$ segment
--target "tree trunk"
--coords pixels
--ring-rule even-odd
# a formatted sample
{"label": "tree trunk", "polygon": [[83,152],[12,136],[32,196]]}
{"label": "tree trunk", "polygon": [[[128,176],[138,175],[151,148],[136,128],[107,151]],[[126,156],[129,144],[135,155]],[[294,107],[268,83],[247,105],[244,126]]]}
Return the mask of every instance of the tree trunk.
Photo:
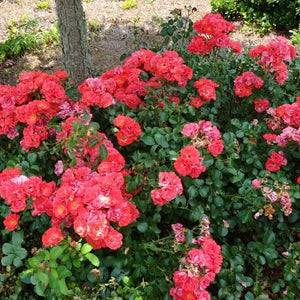
{"label": "tree trunk", "polygon": [[58,20],[58,25],[63,58],[63,64],[70,77],[74,82],[77,87],[80,84],[87,78],[92,76],[92,67],[90,53],[87,40],[87,35],[86,22],[81,0],[55,0],[56,4],[56,9]]}

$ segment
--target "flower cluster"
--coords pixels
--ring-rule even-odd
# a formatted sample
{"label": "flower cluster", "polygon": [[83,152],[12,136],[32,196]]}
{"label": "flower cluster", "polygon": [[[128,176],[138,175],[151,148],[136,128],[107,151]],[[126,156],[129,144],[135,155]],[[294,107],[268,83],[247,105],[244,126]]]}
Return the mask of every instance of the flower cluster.
{"label": "flower cluster", "polygon": [[210,296],[206,289],[214,279],[216,274],[220,272],[223,259],[221,253],[221,248],[212,238],[206,237],[200,237],[197,241],[198,248],[194,248],[189,251],[186,256],[182,259],[183,265],[180,269],[174,272],[173,277],[175,285],[170,291],[170,295],[173,296],[174,300],[196,299],[210,299]]}
{"label": "flower cluster", "polygon": [[240,76],[236,77],[234,81],[234,90],[235,94],[239,97],[247,97],[251,95],[254,87],[260,89],[263,85],[263,80],[257,76],[252,72],[247,71],[249,72],[245,72]]}
{"label": "flower cluster", "polygon": [[[282,119],[282,120],[285,125],[292,126],[299,128],[300,126],[300,101],[298,101],[291,104],[284,104],[276,108],[276,116]],[[300,97],[296,97],[299,99],[300,99]]]}
{"label": "flower cluster", "polygon": [[209,53],[214,47],[219,48],[225,48],[229,47],[239,54],[242,52],[242,47],[240,43],[233,41],[229,38],[228,34],[235,29],[235,25],[231,23],[226,21],[220,14],[207,14],[200,20],[195,22],[193,26],[194,30],[199,34],[194,36],[191,41],[187,48],[189,52],[203,55]]}
{"label": "flower cluster", "polygon": [[188,79],[191,79],[193,74],[192,69],[185,65],[183,59],[174,51],[166,51],[162,54],[157,54],[149,50],[142,49],[133,53],[127,57],[123,66],[119,66],[102,74],[100,77],[87,79],[77,88],[82,95],[81,102],[88,105],[96,105],[104,108],[117,103],[125,103],[128,107],[133,109],[146,105],[142,98],[147,94],[147,87],[160,87],[164,81],[171,82],[175,82],[180,86],[186,86]]}
{"label": "flower cluster", "polygon": [[163,205],[168,202],[174,199],[179,195],[183,194],[183,187],[180,179],[176,174],[175,172],[160,172],[159,175],[159,180],[158,184],[160,188],[159,189],[155,189],[151,191],[151,197],[155,205]]}
{"label": "flower cluster", "polygon": [[[263,135],[263,137],[269,145],[275,144],[281,147],[286,147],[288,144],[293,143],[300,145],[300,106],[299,102],[300,97],[297,97],[297,102],[290,104],[285,104],[280,106],[276,108],[270,108],[266,111],[271,117],[265,119],[268,124],[268,128],[274,131],[274,133],[267,133]],[[267,170],[274,172],[278,171],[282,165],[286,165],[287,161],[283,156],[282,150],[279,154],[275,152],[272,153],[270,158],[267,159],[266,166]]]}
{"label": "flower cluster", "polygon": [[114,151],[112,143],[108,140],[105,134],[97,131],[90,122],[90,119],[86,121],[82,115],[78,115],[78,113],[74,113],[74,116],[70,116],[64,121],[60,123],[60,130],[56,131],[56,141],[59,142],[61,147],[65,153],[71,152],[76,159],[76,164],[79,166],[87,165],[88,166],[94,166],[99,164],[99,147],[105,147],[107,151],[109,150]]}
{"label": "flower cluster", "polygon": [[195,97],[190,100],[190,105],[194,106],[196,108],[200,108],[203,104],[204,102],[208,102],[212,100],[216,100],[216,94],[215,87],[216,89],[219,85],[213,81],[209,79],[203,78],[201,78],[195,82],[193,86],[197,89],[199,97]]}
{"label": "flower cluster", "polygon": [[195,146],[191,145],[187,145],[187,146],[180,150],[180,155],[176,160],[174,163],[174,167],[177,172],[182,176],[189,176],[193,178],[197,178],[199,177],[201,173],[205,172],[206,168],[202,163],[204,159],[201,157],[199,152]]}
{"label": "flower cluster", "polygon": [[268,180],[265,178],[263,179],[254,179],[252,182],[252,187],[255,189],[260,189],[264,198],[267,202],[263,209],[259,210],[254,216],[256,219],[260,216],[263,215],[267,216],[271,221],[272,219],[277,207],[279,207],[283,211],[285,216],[289,216],[292,212],[292,204],[290,196],[288,192],[291,188],[286,183],[280,184],[276,180],[272,187],[268,187],[267,184]]}
{"label": "flower cluster", "polygon": [[128,145],[132,143],[138,139],[142,132],[139,123],[138,123],[128,116],[119,115],[114,119],[113,124],[120,129],[116,134],[117,140],[119,145],[124,146]]}
{"label": "flower cluster", "polygon": [[256,112],[261,113],[269,108],[269,101],[265,98],[263,99],[255,99],[253,100],[254,108]]}
{"label": "flower cluster", "polygon": [[[29,198],[32,202],[31,207],[32,211],[32,215],[39,215],[44,212],[51,216],[52,203],[51,198],[53,193],[57,185],[52,181],[48,182],[43,181],[40,177],[34,176],[28,177],[20,174],[23,172],[17,168],[4,169],[0,174],[0,195],[9,206],[12,213],[20,213],[29,207]],[[6,217],[4,224],[9,230],[14,230],[18,225],[19,215],[11,214]]]}
{"label": "flower cluster", "polygon": [[125,182],[123,174],[118,170],[119,166],[115,169],[116,165],[112,161],[111,168],[108,172],[107,167],[103,169],[100,162],[97,172],[93,171],[87,167],[76,167],[67,169],[62,176],[61,181],[61,185],[56,190],[53,196],[52,219],[52,226],[58,228],[63,224],[66,228],[73,226],[74,231],[81,237],[85,237],[88,242],[93,245],[94,249],[105,247],[116,249],[122,245],[122,234],[116,231],[110,223],[115,222],[120,226],[126,226],[136,220],[139,214],[135,206],[127,200],[127,195],[122,194]]}
{"label": "flower cluster", "polygon": [[286,64],[283,62],[287,62],[296,57],[296,51],[294,46],[288,44],[288,40],[281,36],[277,36],[276,38],[272,39],[268,42],[267,46],[261,45],[250,50],[250,57],[259,59],[256,61],[266,70],[276,75],[276,80],[279,84],[283,84],[287,80],[288,76],[288,72]]}
{"label": "flower cluster", "polygon": [[286,146],[291,142],[296,142],[300,147],[300,128],[296,129],[294,127],[288,126],[287,127],[283,129],[281,133],[277,135],[276,134],[268,133],[264,134],[263,137],[267,142],[269,144],[276,144],[281,147],[285,147]]}
{"label": "flower cluster", "polygon": [[19,78],[19,83],[16,87],[4,86],[0,86],[0,134],[6,134],[8,138],[12,139],[19,135],[17,128],[18,123],[26,126],[23,130],[23,138],[21,141],[21,145],[24,150],[28,151],[32,148],[38,148],[41,142],[47,139],[50,133],[48,127],[50,120],[59,113],[61,105],[70,101],[66,95],[65,91],[62,85],[63,81],[67,78],[66,72],[62,71],[58,71],[50,75],[40,72],[29,72],[21,74]]}
{"label": "flower cluster", "polygon": [[[16,168],[5,170],[0,173],[0,195],[6,202],[10,206],[10,210],[14,213],[18,213],[24,211],[28,206],[27,200],[31,199],[32,203],[30,206],[32,215],[40,215],[44,213],[48,214],[51,218],[53,230],[47,231],[43,236],[42,240],[45,246],[55,245],[60,241],[62,236],[60,230],[63,225],[66,228],[73,226],[74,231],[81,237],[85,237],[88,242],[92,244],[95,249],[103,247],[108,247],[112,249],[118,249],[122,244],[122,234],[116,231],[110,223],[113,222],[118,224],[118,226],[126,226],[136,220],[139,214],[138,209],[128,200],[133,196],[125,191],[125,182],[124,177],[129,173],[122,170],[126,161],[118,162],[118,152],[111,150],[107,161],[100,162],[98,168],[98,172],[93,171],[87,167],[76,167],[67,169],[62,175],[60,188],[53,182],[45,182],[39,177],[34,176],[28,177],[21,175],[21,170]],[[18,225],[19,216],[14,214],[9,214],[4,221],[4,225],[10,230],[14,230]]]}
{"label": "flower cluster", "polygon": [[215,125],[214,127],[210,121],[200,120],[198,124],[196,123],[191,123],[184,125],[184,126],[181,132],[185,137],[191,137],[192,143],[195,147],[199,148],[203,147],[204,148],[215,157],[222,153],[224,146],[219,129]]}
{"label": "flower cluster", "polygon": [[142,68],[145,72],[153,74],[153,75],[146,84],[146,86],[157,86],[157,82],[165,80],[169,82],[176,82],[180,86],[186,86],[187,80],[192,78],[193,74],[192,69],[184,64],[184,60],[179,55],[176,51],[166,51],[161,54],[153,53],[152,51],[148,50],[141,49],[133,53],[130,57],[126,58],[125,65],[131,68]]}
{"label": "flower cluster", "polygon": [[287,164],[287,160],[284,158],[284,154],[282,151],[278,152],[272,151],[270,156],[267,160],[265,164],[265,167],[268,171],[273,172],[280,170],[281,166]]}

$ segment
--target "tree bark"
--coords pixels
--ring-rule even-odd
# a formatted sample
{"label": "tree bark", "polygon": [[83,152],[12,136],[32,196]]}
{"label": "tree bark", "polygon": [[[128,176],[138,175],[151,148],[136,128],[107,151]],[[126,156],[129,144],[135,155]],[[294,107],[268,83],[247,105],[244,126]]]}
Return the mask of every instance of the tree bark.
{"label": "tree bark", "polygon": [[56,4],[56,11],[58,19],[58,26],[60,34],[60,40],[62,51],[63,64],[70,77],[74,82],[77,87],[80,84],[87,78],[92,76],[93,70],[92,68],[90,52],[87,39],[87,35],[86,22],[81,0],[55,0]]}

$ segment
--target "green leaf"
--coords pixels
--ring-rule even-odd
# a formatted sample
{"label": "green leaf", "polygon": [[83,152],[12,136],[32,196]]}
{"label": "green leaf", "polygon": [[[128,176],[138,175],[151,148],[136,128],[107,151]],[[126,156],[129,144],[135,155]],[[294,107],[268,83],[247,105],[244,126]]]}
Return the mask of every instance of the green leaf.
{"label": "green leaf", "polygon": [[259,255],[258,258],[259,263],[262,265],[264,265],[266,262],[266,260],[264,256],[263,255]]}
{"label": "green leaf", "polygon": [[203,186],[202,189],[201,187],[199,192],[201,196],[201,197],[206,198],[208,195],[210,190],[209,186]]}
{"label": "green leaf", "polygon": [[58,275],[57,269],[51,269],[51,272],[49,273],[51,277],[51,281],[52,280],[54,279],[55,281],[58,277],[59,279],[59,273]]}
{"label": "green leaf", "polygon": [[155,144],[155,142],[153,138],[154,137],[149,136],[151,135],[145,135],[145,134],[141,136],[140,140],[145,144],[149,146],[151,146]]}
{"label": "green leaf", "polygon": [[20,246],[22,244],[23,240],[23,231],[14,231],[12,235],[12,244],[15,246]]}
{"label": "green leaf", "polygon": [[189,220],[193,222],[199,221],[203,216],[203,210],[201,206],[202,205],[197,205],[199,206],[194,207],[191,211],[189,215]]}
{"label": "green leaf", "polygon": [[214,201],[215,205],[218,207],[219,207],[223,206],[224,202],[222,197],[218,196],[215,196]]}
{"label": "green leaf", "polygon": [[235,118],[231,120],[231,124],[238,128],[241,128],[241,124],[239,120]]}
{"label": "green leaf", "polygon": [[89,130],[90,129],[98,130],[100,127],[99,123],[95,122],[91,122],[88,126]]}
{"label": "green leaf", "polygon": [[98,152],[101,160],[106,160],[108,156],[108,152],[106,146],[102,144],[102,145],[99,146]]}
{"label": "green leaf", "polygon": [[254,300],[254,296],[252,292],[248,291],[245,295],[244,298],[245,296],[245,300]]}
{"label": "green leaf", "polygon": [[188,229],[186,232],[185,236],[186,238],[186,244],[191,244],[193,237],[193,232],[192,231]]}
{"label": "green leaf", "polygon": [[273,284],[272,287],[272,292],[276,294],[277,293],[279,292],[281,287],[279,283],[277,282]]}
{"label": "green leaf", "polygon": [[26,249],[24,248],[16,248],[15,251],[16,256],[17,256],[21,259],[25,258],[26,257],[28,253]]}
{"label": "green leaf", "polygon": [[100,262],[97,256],[91,253],[86,254],[85,256],[92,264],[93,265],[97,267],[100,265]]}
{"label": "green leaf", "polygon": [[166,137],[159,133],[155,133],[154,135],[154,139],[156,143],[162,147],[164,147],[165,148],[169,146],[169,145],[166,140]]}
{"label": "green leaf", "polygon": [[70,156],[71,161],[70,165],[71,167],[76,165],[77,163],[77,159],[75,155],[76,154],[74,154],[72,149],[69,149],[68,152],[69,158]]}
{"label": "green leaf", "polygon": [[81,253],[84,255],[90,252],[91,252],[91,251],[93,248],[93,246],[87,243],[83,244],[83,245],[81,249]]}
{"label": "green leaf", "polygon": [[146,222],[140,222],[142,223],[138,223],[137,227],[139,231],[143,233],[147,231],[148,227],[148,223]]}
{"label": "green leaf", "polygon": [[57,270],[60,277],[63,278],[70,277],[72,276],[72,272],[69,269],[64,266],[60,265],[61,266],[58,266]]}
{"label": "green leaf", "polygon": [[218,170],[220,170],[224,169],[224,164],[221,158],[218,157],[215,162],[215,165]]}
{"label": "green leaf", "polygon": [[46,288],[42,283],[38,283],[35,287],[35,291],[39,296],[43,297],[45,296],[44,292]]}
{"label": "green leaf", "polygon": [[231,168],[226,168],[226,171],[231,174],[233,175],[237,175],[238,173],[238,172],[235,168],[229,167]]}
{"label": "green leaf", "polygon": [[227,228],[223,226],[218,228],[218,232],[221,236],[225,237],[228,233],[228,228]]}
{"label": "green leaf", "polygon": [[233,142],[234,142],[235,136],[232,132],[227,132],[223,134],[222,138],[225,144],[225,146],[230,147]]}
{"label": "green leaf", "polygon": [[32,272],[33,274],[33,269],[28,269],[20,273],[20,277],[21,281],[27,284],[30,284],[31,282],[30,280],[31,276]]}
{"label": "green leaf", "polygon": [[190,199],[192,199],[198,196],[199,194],[199,189],[193,185],[191,185],[188,189],[187,191]]}
{"label": "green leaf", "polygon": [[233,178],[231,180],[232,183],[236,183],[242,180],[244,176],[244,175],[245,174],[240,171],[239,170],[235,176],[233,176]]}
{"label": "green leaf", "polygon": [[12,245],[9,243],[4,243],[2,247],[2,250],[4,254],[8,254],[13,253],[13,245]]}
{"label": "green leaf", "polygon": [[252,217],[251,211],[247,210],[242,210],[241,212],[240,210],[239,217],[244,224],[248,222],[249,222],[249,221]]}
{"label": "green leaf", "polygon": [[58,266],[58,264],[56,260],[51,259],[49,263],[50,268],[57,268]]}
{"label": "green leaf", "polygon": [[14,256],[11,254],[7,256],[4,256],[1,260],[1,264],[5,266],[9,266],[12,265],[13,260]]}
{"label": "green leaf", "polygon": [[35,163],[37,158],[37,155],[34,151],[33,153],[29,153],[27,156],[28,161],[32,164],[34,164]]}
{"label": "green leaf", "polygon": [[72,264],[75,266],[73,267],[80,268],[81,264],[81,263],[80,259],[76,259],[72,261]]}
{"label": "green leaf", "polygon": [[264,251],[264,255],[265,255],[268,261],[271,261],[278,257],[278,252],[274,249],[270,248],[266,248]]}
{"label": "green leaf", "polygon": [[263,238],[263,242],[265,245],[269,245],[273,243],[274,242],[276,238],[274,232],[272,230],[268,229],[264,234]]}
{"label": "green leaf", "polygon": [[50,251],[50,258],[54,260],[61,256],[61,254],[62,254],[64,250],[63,247],[59,246],[57,246],[53,247]]}
{"label": "green leaf", "polygon": [[60,293],[64,295],[69,295],[70,293],[68,289],[64,278],[63,278],[59,280],[58,279],[57,283]]}
{"label": "green leaf", "polygon": [[89,146],[90,148],[94,148],[99,142],[99,140],[97,139],[91,139],[89,142]]}
{"label": "green leaf", "polygon": [[160,33],[161,37],[162,35],[163,37],[168,35],[168,28],[167,27],[163,27]]}
{"label": "green leaf", "polygon": [[39,269],[37,272],[38,277],[40,281],[44,284],[45,283],[49,283],[49,280],[48,271],[45,271],[45,272]]}

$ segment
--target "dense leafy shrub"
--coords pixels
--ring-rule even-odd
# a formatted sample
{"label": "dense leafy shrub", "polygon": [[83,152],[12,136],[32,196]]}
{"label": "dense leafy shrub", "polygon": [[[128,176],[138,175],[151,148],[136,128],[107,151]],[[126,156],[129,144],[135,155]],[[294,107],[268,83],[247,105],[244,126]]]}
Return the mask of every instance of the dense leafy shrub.
{"label": "dense leafy shrub", "polygon": [[261,0],[257,1],[247,0],[238,1],[234,0],[211,0],[212,10],[220,13],[226,17],[231,18],[241,17],[249,24],[255,24],[256,26],[262,33],[271,29],[285,30],[286,31],[297,28],[300,21],[300,4],[298,0],[288,1],[290,0]]}
{"label": "dense leafy shrub", "polygon": [[299,212],[300,186],[299,154],[300,100],[299,89],[300,61],[294,48],[281,36],[266,44],[247,50],[228,36],[235,27],[217,14],[209,14],[194,24],[177,14],[161,27],[167,43],[161,52],[142,49],[125,58],[124,64],[97,77],[86,79],[78,88],[81,97],[77,102],[68,94],[73,90],[64,71],[58,71],[50,75],[39,72],[22,73],[17,86],[0,86],[1,120],[1,170],[0,176],[1,216],[6,228],[2,230],[1,291],[6,298],[35,299],[38,295],[48,299],[72,299],[76,297],[106,299],[220,299],[295,299],[299,293],[299,242],[300,216]]}

